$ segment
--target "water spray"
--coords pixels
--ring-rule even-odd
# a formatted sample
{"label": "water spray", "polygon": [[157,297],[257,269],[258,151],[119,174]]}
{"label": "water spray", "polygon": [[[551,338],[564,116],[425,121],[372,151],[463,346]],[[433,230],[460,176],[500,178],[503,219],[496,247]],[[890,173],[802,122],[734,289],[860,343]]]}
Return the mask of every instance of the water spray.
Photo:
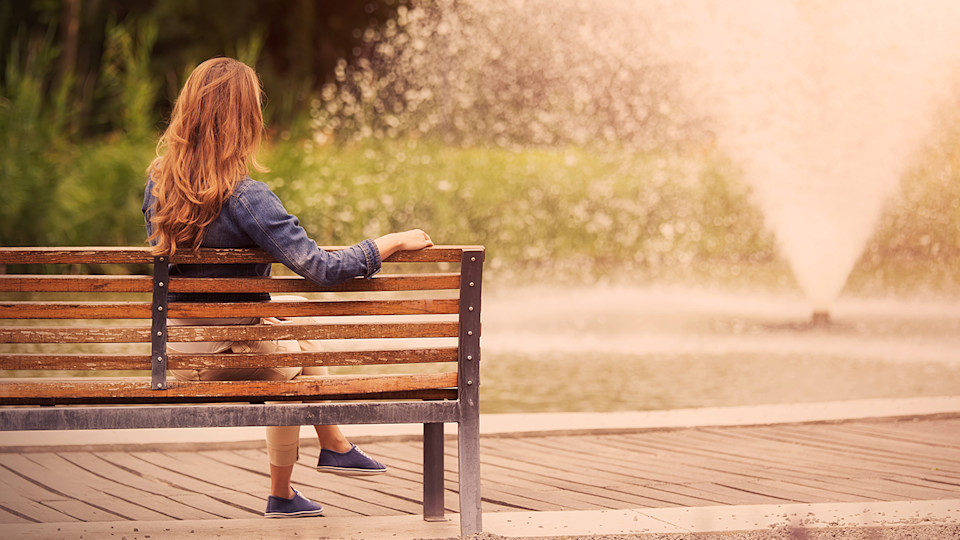
{"label": "water spray", "polygon": [[919,6],[893,3],[882,8],[874,2],[765,2],[754,0],[717,0],[710,17],[689,16],[693,36],[702,36],[701,41],[683,42],[699,60],[692,75],[703,74],[698,87],[716,112],[719,140],[730,153],[744,164],[745,176],[802,290],[815,307],[812,317],[813,326],[829,324],[828,305],[838,297],[873,231],[888,200],[897,194],[901,177],[915,149],[934,124],[936,106],[948,102],[960,56],[960,4],[945,0]]}

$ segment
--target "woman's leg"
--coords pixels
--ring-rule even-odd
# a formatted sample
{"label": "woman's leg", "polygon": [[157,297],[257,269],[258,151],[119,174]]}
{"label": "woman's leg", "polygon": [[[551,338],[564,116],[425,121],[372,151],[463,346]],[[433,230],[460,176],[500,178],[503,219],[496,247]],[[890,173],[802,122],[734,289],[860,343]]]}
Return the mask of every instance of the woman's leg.
{"label": "woman's leg", "polygon": [[293,496],[293,491],[291,481],[292,474],[298,457],[300,426],[268,426],[266,435],[270,470],[271,495],[282,498],[287,499]]}
{"label": "woman's leg", "polygon": [[294,493],[291,481],[294,465],[280,467],[270,464],[271,495],[280,498],[289,499],[293,497]]}
{"label": "woman's leg", "polygon": [[352,445],[342,433],[337,425],[315,425],[314,428],[317,433],[319,442],[321,447],[339,452],[346,452],[352,449]]}
{"label": "woman's leg", "polygon": [[[294,467],[299,457],[300,425],[293,426],[266,426],[266,443],[268,455],[270,478],[270,490],[272,496],[284,499],[289,499],[294,496],[291,480]],[[291,380],[300,374],[301,368],[259,368],[252,374],[251,379],[262,380]],[[256,342],[249,344],[259,352],[299,352],[299,346],[296,341],[277,341],[275,342]],[[248,347],[236,347],[241,350]]]}
{"label": "woman's leg", "polygon": [[[270,471],[271,484],[270,491],[273,496],[288,499],[294,496],[291,481],[292,472],[298,459],[300,426],[266,426],[266,441]],[[300,368],[243,368],[239,369],[214,369],[195,371],[195,378],[191,380],[291,380],[299,374]],[[176,374],[180,379],[186,379],[187,372]]]}
{"label": "woman's leg", "polygon": [[[352,445],[341,431],[338,425],[314,425],[320,447],[340,452],[346,452],[352,449]],[[315,376],[324,376],[328,374],[328,368],[321,366],[319,367],[304,367],[300,375]],[[320,350],[319,345],[313,340],[308,341],[300,341],[301,350]]]}
{"label": "woman's leg", "polygon": [[[314,425],[320,447],[340,452],[346,452],[352,449],[352,445],[342,433],[338,425]],[[298,340],[297,344],[300,351],[321,351],[325,349],[324,344],[319,340]],[[304,367],[300,374],[310,376],[325,376],[329,374],[327,366],[315,366],[313,367]],[[319,322],[317,318],[311,317],[301,317],[299,318],[286,318],[274,319],[277,323],[307,321],[315,323]],[[306,298],[293,295],[272,296],[272,301],[306,301]]]}
{"label": "woman's leg", "polygon": [[[270,497],[265,517],[289,517],[293,515],[302,515],[306,506],[315,516],[322,512],[322,507],[299,496],[297,501],[292,501],[296,494],[290,483],[294,467],[298,459],[300,426],[266,426],[266,433],[270,478]],[[301,373],[301,367],[293,368],[248,368],[185,370],[172,370],[174,377],[180,380],[204,381],[225,380],[257,380],[280,381],[291,380]],[[236,353],[291,351],[300,351],[297,341],[250,341],[229,343],[229,349]],[[202,352],[217,352],[226,350],[218,344],[209,344],[211,350]],[[170,349],[177,352],[189,352],[177,350],[177,344],[171,344]]]}
{"label": "woman's leg", "polygon": [[[318,470],[343,474],[378,474],[386,471],[386,467],[381,463],[369,457],[353,445],[343,434],[338,425],[314,425],[321,451],[321,456],[318,463]],[[336,350],[336,346],[329,345],[326,340],[300,340],[295,342],[287,341],[280,342],[282,346],[289,347],[296,343],[297,350],[305,352],[315,351]],[[264,323],[274,324],[294,323],[294,321],[320,323],[319,319],[313,317],[265,318]],[[327,376],[329,372],[327,366],[308,366],[301,369],[300,375],[313,376]],[[272,301],[306,301],[306,298],[293,295],[272,296]]]}

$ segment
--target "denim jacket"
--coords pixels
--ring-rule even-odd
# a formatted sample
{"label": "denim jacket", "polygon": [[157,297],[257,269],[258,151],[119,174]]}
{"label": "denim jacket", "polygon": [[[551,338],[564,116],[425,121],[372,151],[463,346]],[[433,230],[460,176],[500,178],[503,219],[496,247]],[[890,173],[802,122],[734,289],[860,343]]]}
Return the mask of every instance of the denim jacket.
{"label": "denim jacket", "polygon": [[[369,239],[343,250],[332,252],[321,250],[300,225],[298,218],[288,213],[277,196],[263,183],[245,176],[225,201],[219,214],[205,229],[201,247],[228,248],[259,247],[301,276],[322,285],[333,285],[357,276],[371,277],[381,269],[381,256],[375,243]],[[170,264],[171,276],[204,277],[265,276],[270,274],[271,264]],[[269,293],[170,293],[169,301],[201,301],[212,302],[235,301],[265,301],[270,299]],[[142,210],[145,216],[148,235],[152,234],[153,228],[150,219],[155,198],[152,193],[154,184],[151,178],[146,185]]]}

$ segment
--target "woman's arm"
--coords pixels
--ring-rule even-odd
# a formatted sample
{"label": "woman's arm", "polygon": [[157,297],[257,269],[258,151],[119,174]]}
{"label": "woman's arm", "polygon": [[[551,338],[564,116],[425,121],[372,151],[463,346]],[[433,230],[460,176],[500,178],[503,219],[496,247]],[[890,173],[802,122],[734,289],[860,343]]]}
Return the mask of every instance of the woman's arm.
{"label": "woman's arm", "polygon": [[317,283],[332,285],[357,276],[369,277],[379,271],[381,259],[402,249],[419,249],[433,245],[427,234],[419,230],[388,234],[374,241],[369,239],[349,248],[334,252],[328,252],[319,248],[300,225],[298,219],[286,211],[278,197],[262,182],[248,181],[238,187],[234,194],[238,204],[231,205],[234,217],[240,226],[255,243],[295,272]]}
{"label": "woman's arm", "polygon": [[419,229],[410,230],[408,231],[388,234],[378,238],[374,241],[380,253],[381,259],[385,259],[397,251],[412,250],[417,250],[432,246],[434,245],[428,234]]}

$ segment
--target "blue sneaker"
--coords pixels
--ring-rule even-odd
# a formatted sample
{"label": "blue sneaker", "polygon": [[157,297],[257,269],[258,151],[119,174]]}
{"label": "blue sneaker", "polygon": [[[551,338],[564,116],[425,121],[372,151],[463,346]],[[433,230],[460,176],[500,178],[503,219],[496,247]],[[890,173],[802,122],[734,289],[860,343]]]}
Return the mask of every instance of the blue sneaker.
{"label": "blue sneaker", "polygon": [[387,469],[385,465],[367,455],[354,444],[350,450],[343,453],[337,452],[327,449],[321,449],[317,467],[318,471],[350,476],[367,475],[373,475],[385,473]]}
{"label": "blue sneaker", "polygon": [[263,515],[268,518],[288,518],[322,516],[323,511],[323,507],[318,503],[312,501],[303,496],[294,488],[294,497],[287,499],[274,496],[269,496],[266,510]]}

